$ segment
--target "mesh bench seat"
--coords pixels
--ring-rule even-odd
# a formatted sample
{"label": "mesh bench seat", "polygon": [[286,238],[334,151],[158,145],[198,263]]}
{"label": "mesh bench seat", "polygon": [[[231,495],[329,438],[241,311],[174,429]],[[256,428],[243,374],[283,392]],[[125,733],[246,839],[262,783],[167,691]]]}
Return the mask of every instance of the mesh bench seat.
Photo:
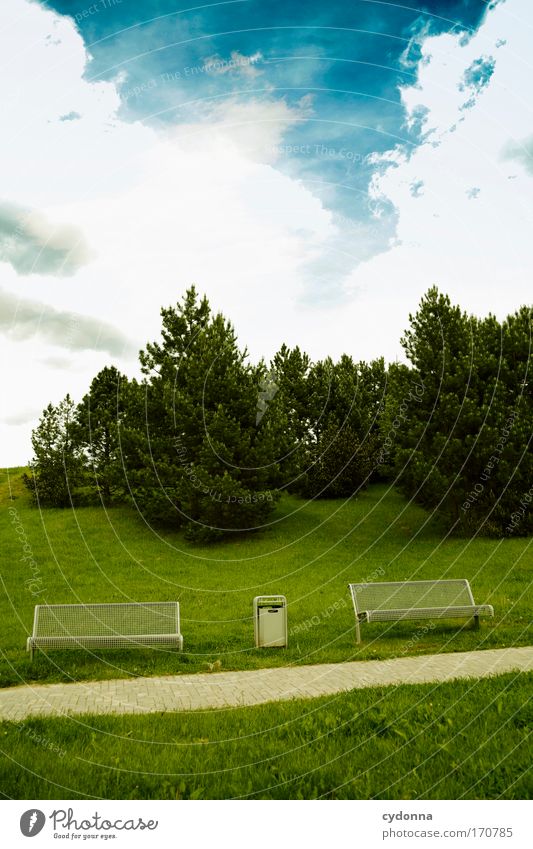
{"label": "mesh bench seat", "polygon": [[165,647],[183,649],[183,638],[180,632],[179,602],[158,602],[136,603],[42,605],[36,605],[34,613],[33,633],[27,640],[26,647],[33,659],[35,649],[65,649],[70,648],[97,649],[104,648],[117,649]]}
{"label": "mesh bench seat", "polygon": [[493,606],[486,604],[479,605],[475,603],[468,580],[464,579],[445,580],[365,583],[361,584],[349,584],[355,615],[356,642],[361,643],[360,625],[364,622],[377,622],[430,619],[471,618],[478,627],[480,616],[494,616]]}

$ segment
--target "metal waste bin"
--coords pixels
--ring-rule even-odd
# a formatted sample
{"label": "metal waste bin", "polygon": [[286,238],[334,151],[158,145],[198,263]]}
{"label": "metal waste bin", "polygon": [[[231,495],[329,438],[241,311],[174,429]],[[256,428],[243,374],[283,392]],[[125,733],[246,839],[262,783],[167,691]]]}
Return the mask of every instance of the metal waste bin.
{"label": "metal waste bin", "polygon": [[286,597],[281,595],[273,596],[258,596],[254,598],[254,623],[255,643],[256,647],[287,647],[288,641],[287,616],[287,604]]}

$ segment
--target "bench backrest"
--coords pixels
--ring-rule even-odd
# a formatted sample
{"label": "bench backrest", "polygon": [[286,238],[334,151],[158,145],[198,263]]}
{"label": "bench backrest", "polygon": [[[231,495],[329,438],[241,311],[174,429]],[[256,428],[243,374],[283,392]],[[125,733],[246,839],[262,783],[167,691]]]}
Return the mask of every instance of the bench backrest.
{"label": "bench backrest", "polygon": [[33,636],[109,636],[117,634],[132,636],[180,633],[179,602],[148,602],[146,603],[134,603],[39,605],[35,606]]}
{"label": "bench backrest", "polygon": [[458,605],[470,605],[474,603],[468,580],[464,579],[451,580],[414,581],[404,582],[381,582],[349,585],[355,609],[358,613],[373,610],[386,610],[420,608],[443,607]]}

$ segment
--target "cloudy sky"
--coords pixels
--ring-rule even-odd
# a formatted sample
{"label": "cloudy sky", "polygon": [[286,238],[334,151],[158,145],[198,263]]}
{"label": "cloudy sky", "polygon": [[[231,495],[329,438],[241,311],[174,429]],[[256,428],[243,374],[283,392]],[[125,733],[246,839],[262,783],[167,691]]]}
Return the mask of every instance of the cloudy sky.
{"label": "cloudy sky", "polygon": [[44,406],[71,393],[78,401],[99,369],[112,362],[131,376],[137,373],[137,350],[159,335],[159,307],[172,304],[192,282],[231,319],[254,359],[271,356],[283,342],[302,346],[315,358],[347,352],[359,359],[402,357],[399,339],[424,290],[435,283],[472,313],[504,315],[532,301],[533,137],[532,69],[533,7],[530,0],[435,0],[431,2],[240,0],[176,8],[176,0],[48,0],[1,0],[0,33],[2,124],[0,135],[0,350],[2,358],[1,463],[8,466],[27,462],[31,455],[30,434]]}

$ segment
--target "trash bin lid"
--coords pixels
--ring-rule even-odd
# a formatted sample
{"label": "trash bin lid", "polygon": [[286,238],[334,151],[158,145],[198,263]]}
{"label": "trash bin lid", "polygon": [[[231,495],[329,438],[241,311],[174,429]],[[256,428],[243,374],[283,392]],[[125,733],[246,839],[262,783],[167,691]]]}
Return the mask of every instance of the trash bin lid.
{"label": "trash bin lid", "polygon": [[257,607],[283,607],[286,603],[285,598],[280,596],[272,596],[270,597],[267,596],[263,597],[259,597],[256,601]]}

